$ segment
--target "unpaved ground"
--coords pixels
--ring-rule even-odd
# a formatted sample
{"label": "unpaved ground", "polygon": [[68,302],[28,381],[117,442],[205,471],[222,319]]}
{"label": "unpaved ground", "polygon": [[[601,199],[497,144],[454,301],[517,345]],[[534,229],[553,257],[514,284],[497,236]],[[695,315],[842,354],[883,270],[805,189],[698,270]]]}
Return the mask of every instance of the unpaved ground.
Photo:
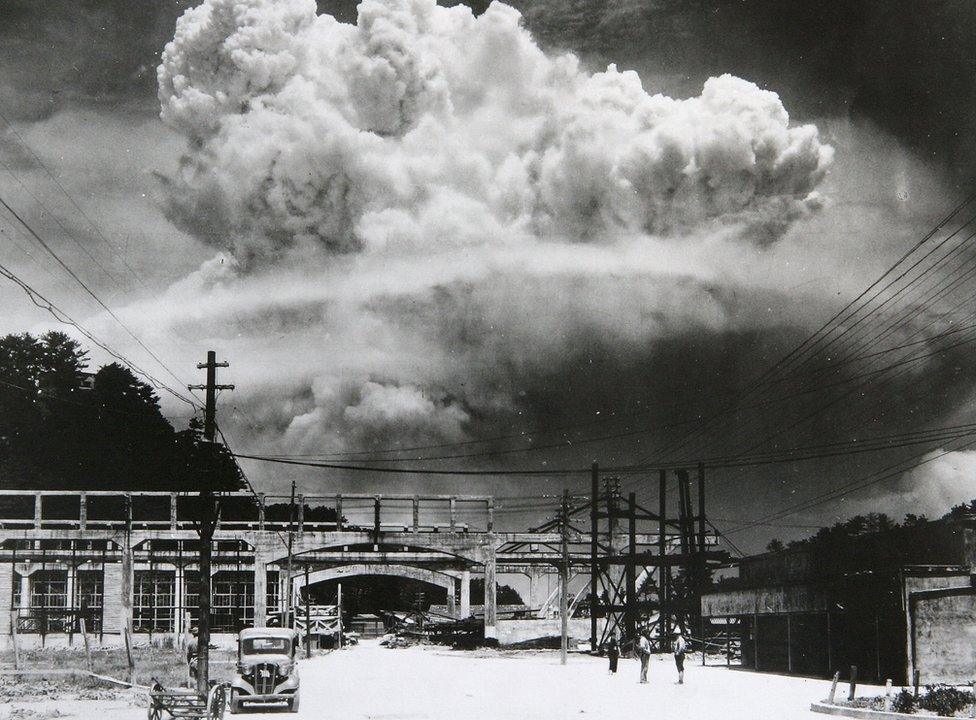
{"label": "unpaved ground", "polygon": [[[357,720],[574,720],[649,717],[688,720],[814,720],[809,704],[826,696],[829,682],[730,670],[723,667],[701,667],[688,659],[685,685],[678,686],[672,660],[664,657],[653,659],[647,685],[638,684],[638,662],[622,659],[617,676],[607,676],[605,660],[572,654],[567,667],[561,667],[555,652],[464,652],[429,646],[395,650],[368,643],[301,662],[302,694],[299,718]],[[69,716],[95,720],[133,720],[145,718],[145,702],[137,695],[121,693],[114,700],[15,702],[0,707],[0,718],[24,720]],[[247,713],[234,717],[268,719],[268,713]],[[62,715],[43,714],[56,708]],[[38,714],[17,715],[25,710]],[[876,690],[864,687],[865,695]]]}

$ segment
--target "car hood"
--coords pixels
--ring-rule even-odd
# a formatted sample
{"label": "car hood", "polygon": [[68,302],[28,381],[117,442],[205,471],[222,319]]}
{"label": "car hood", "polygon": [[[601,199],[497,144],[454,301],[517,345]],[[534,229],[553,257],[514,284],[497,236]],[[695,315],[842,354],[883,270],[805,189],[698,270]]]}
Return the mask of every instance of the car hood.
{"label": "car hood", "polygon": [[293,665],[293,661],[288,655],[280,654],[261,654],[241,657],[239,664],[247,666],[253,666],[260,663],[277,663],[279,666],[284,664]]}

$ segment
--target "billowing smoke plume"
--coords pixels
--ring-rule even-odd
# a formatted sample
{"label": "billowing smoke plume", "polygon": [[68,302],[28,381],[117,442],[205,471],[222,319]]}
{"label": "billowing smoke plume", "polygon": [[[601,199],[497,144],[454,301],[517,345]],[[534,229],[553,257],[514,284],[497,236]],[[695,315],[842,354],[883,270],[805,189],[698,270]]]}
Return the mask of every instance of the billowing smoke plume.
{"label": "billowing smoke plume", "polygon": [[572,55],[549,56],[538,47],[513,8],[496,2],[477,18],[465,7],[439,8],[433,0],[363,0],[354,26],[317,13],[313,0],[207,0],[184,14],[158,68],[162,119],[188,139],[180,173],[166,180],[167,211],[174,222],[230,254],[170,290],[167,312],[188,333],[204,321],[195,298],[207,294],[207,323],[221,316],[227,340],[249,335],[248,355],[260,363],[285,345],[301,349],[291,361],[276,359],[278,379],[260,381],[278,401],[262,423],[291,447],[344,449],[433,439],[464,440],[486,419],[517,415],[554,392],[552,378],[561,377],[567,397],[573,393],[569,367],[605,354],[643,373],[657,341],[698,331],[749,331],[760,311],[732,307],[718,257],[733,258],[769,246],[822,203],[817,191],[833,156],[813,125],[793,126],[777,95],[730,75],[709,79],[698,96],[682,100],[648,93],[634,72],[586,72]]}

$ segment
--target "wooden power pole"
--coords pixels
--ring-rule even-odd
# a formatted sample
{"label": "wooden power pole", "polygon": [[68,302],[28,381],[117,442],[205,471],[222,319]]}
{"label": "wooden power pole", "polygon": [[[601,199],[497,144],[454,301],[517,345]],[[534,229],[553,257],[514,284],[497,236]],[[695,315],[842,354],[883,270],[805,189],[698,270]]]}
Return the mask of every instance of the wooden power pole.
{"label": "wooden power pole", "polygon": [[567,488],[563,494],[560,514],[561,544],[560,585],[560,609],[561,627],[560,660],[562,665],[567,664],[568,640],[569,583],[569,492]]}
{"label": "wooden power pole", "polygon": [[213,486],[216,478],[215,447],[217,429],[216,422],[216,395],[218,390],[234,390],[234,385],[218,385],[216,381],[217,368],[230,366],[227,362],[216,362],[216,351],[208,351],[206,363],[197,364],[197,369],[206,369],[206,385],[188,385],[189,390],[205,390],[204,438],[211,448],[210,465],[204,472],[203,488],[200,493],[201,518],[199,525],[200,546],[199,557],[197,679],[197,691],[204,694],[209,693],[209,661],[211,594],[211,564],[212,542],[217,520],[217,511]]}

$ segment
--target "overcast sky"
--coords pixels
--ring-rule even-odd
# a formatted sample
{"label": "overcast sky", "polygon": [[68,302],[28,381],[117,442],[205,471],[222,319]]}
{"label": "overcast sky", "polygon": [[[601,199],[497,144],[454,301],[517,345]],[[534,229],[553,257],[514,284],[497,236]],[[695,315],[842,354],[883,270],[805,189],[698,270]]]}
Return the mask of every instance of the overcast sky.
{"label": "overcast sky", "polygon": [[[819,395],[726,417],[676,448],[680,435],[659,428],[743,404],[750,381],[855,297],[962,198],[973,174],[975,11],[970,2],[668,2],[550,0],[516,3],[526,14],[481,2],[447,11],[423,1],[370,0],[358,17],[354,2],[312,4],[299,0],[211,0],[175,25],[195,2],[10,0],[0,11],[0,193],[184,383],[202,381],[194,366],[210,348],[232,363],[221,379],[238,387],[220,398],[221,423],[238,451],[365,460],[373,449],[441,446],[403,454],[426,458],[413,466],[550,469],[706,458],[776,436],[765,449],[841,441],[972,421],[972,367],[957,355],[934,358],[921,372],[822,409]],[[936,514],[971,496],[972,456],[931,447],[932,463],[784,519],[735,535],[747,551],[869,509]],[[858,479],[906,457],[890,453],[710,472],[709,511],[728,529]],[[247,463],[245,468],[262,488],[281,492],[296,477],[306,492],[493,492],[505,498],[585,489],[587,478],[493,479],[365,475]],[[170,385],[180,385],[1,213],[0,259],[102,338]],[[10,284],[0,286],[0,332],[43,331],[52,320]],[[181,426],[191,409],[163,392],[164,412]],[[527,508],[502,520],[511,527],[532,523],[541,511]],[[642,476],[626,476],[624,486],[655,496]]]}

